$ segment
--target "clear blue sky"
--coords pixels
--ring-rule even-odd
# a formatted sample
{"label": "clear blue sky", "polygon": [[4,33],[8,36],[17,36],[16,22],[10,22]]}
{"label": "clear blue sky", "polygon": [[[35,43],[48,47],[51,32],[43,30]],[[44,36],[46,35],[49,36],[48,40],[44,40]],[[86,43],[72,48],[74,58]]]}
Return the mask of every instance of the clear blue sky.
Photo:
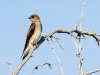
{"label": "clear blue sky", "polygon": [[[26,34],[28,30],[29,26],[19,26],[19,23],[26,24],[31,24],[30,19],[29,21],[28,17],[33,14],[38,14],[40,17],[43,27],[43,33],[46,34],[50,32],[56,28],[64,29],[68,30],[73,29],[76,23],[80,20],[81,10],[84,2],[86,2],[85,12],[84,13],[83,30],[90,30],[97,33],[100,33],[100,1],[98,0],[53,0],[0,0],[0,74],[3,75],[9,75],[10,71],[9,70],[9,65],[4,62],[4,60],[12,61],[13,65],[13,72],[15,71],[18,65],[21,61],[21,57],[25,42]],[[76,57],[76,48],[72,40],[71,36],[70,36],[66,34],[55,34],[56,37],[60,38],[60,42],[63,47],[66,50],[62,50],[54,39],[53,40],[52,44],[60,59],[63,63],[64,71],[65,75],[79,75],[78,68],[78,61]],[[60,69],[59,64],[54,56],[52,51],[47,42],[46,40],[38,49],[33,52],[33,56],[37,58],[31,58],[24,66],[20,72],[19,75],[29,75],[31,72],[34,66],[45,63],[50,63],[56,66],[59,71],[61,72]],[[86,72],[100,68],[100,49],[94,39],[92,39],[89,37],[86,38],[84,45],[83,43],[83,48],[81,56],[85,56],[85,58],[83,62],[83,72],[86,73]],[[34,71],[34,75],[56,75],[56,72],[52,69],[51,69],[47,66],[43,66],[45,67],[40,67],[39,69]],[[100,72],[96,73],[92,75],[100,75]]]}

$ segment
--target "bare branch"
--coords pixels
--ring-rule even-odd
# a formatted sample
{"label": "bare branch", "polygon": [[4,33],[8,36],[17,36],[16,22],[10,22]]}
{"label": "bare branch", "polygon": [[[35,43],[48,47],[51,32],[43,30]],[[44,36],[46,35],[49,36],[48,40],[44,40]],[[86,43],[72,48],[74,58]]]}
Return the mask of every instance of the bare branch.
{"label": "bare branch", "polygon": [[51,38],[56,38],[54,39],[60,40],[60,39],[54,36],[51,36]]}
{"label": "bare branch", "polygon": [[29,53],[25,59],[19,64],[16,70],[13,75],[17,75],[25,63],[28,61],[31,56],[33,52],[37,47],[39,45],[35,46],[30,45],[30,46],[29,50],[30,49]]}
{"label": "bare branch", "polygon": [[68,30],[62,30],[57,28],[57,29],[54,30],[50,33],[44,36],[46,38],[47,38],[56,33],[61,33],[70,34],[72,36],[74,36],[76,38],[78,37],[73,34],[74,35],[72,35],[73,32],[74,34],[74,32],[81,35],[85,35],[92,36],[96,41],[99,46],[99,43],[100,39],[96,36],[100,36],[100,34],[95,35],[97,34],[93,33],[92,31],[91,33],[87,31],[82,31],[84,30],[80,31],[76,29]]}
{"label": "bare branch", "polygon": [[32,71],[30,75],[32,75],[32,74],[36,68],[36,70],[37,70],[39,66],[41,66],[42,68],[43,65],[44,64],[35,66]]}
{"label": "bare branch", "polygon": [[60,75],[59,71],[57,69],[54,65],[51,66],[54,68],[58,75]]}
{"label": "bare branch", "polygon": [[52,70],[51,65],[57,73],[59,75],[60,75],[60,74],[54,65],[48,63],[44,63],[44,64],[35,66],[32,71],[30,75],[32,75],[32,74],[36,68],[36,70],[37,70],[39,66],[41,66],[41,67],[45,65],[48,65]]}
{"label": "bare branch", "polygon": [[80,54],[82,49],[82,45],[79,40],[79,46],[77,45],[75,39],[73,38],[74,43],[77,49],[77,55],[76,53],[78,60],[78,64],[79,74],[82,75],[83,75],[82,64],[82,62],[84,58],[85,57],[81,58],[80,59]]}
{"label": "bare branch", "polygon": [[60,39],[53,36],[51,36],[51,38],[55,38],[60,47],[64,50],[64,49],[60,44],[58,40],[60,40]]}
{"label": "bare branch", "polygon": [[30,24],[23,24],[19,23],[19,26],[30,26]]}
{"label": "bare branch", "polygon": [[100,69],[98,69],[88,72],[85,74],[83,75],[89,75],[100,71]]}
{"label": "bare branch", "polygon": [[74,28],[75,29],[77,29],[79,25],[79,21],[78,24],[77,22]]}
{"label": "bare branch", "polygon": [[47,38],[48,43],[52,49],[53,52],[59,63],[61,68],[62,74],[63,75],[64,75],[64,71],[63,68],[62,63],[58,57],[54,49],[48,39]]}
{"label": "bare branch", "polygon": [[73,37],[73,41],[78,51],[78,45],[76,43],[75,39]]}
{"label": "bare branch", "polygon": [[6,60],[5,61],[8,65],[9,63],[10,69],[10,75],[12,75],[12,62],[10,62]]}
{"label": "bare branch", "polygon": [[56,40],[61,48],[64,50],[64,49],[60,44],[57,38]]}
{"label": "bare branch", "polygon": [[83,20],[84,10],[86,3],[84,2],[82,9],[81,17],[80,24],[80,31],[82,31],[82,24]]}

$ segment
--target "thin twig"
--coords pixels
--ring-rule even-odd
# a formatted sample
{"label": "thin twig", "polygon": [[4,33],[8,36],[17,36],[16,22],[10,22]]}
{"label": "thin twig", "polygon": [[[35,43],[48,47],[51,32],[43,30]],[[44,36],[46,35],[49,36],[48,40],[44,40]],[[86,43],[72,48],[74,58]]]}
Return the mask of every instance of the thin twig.
{"label": "thin twig", "polygon": [[19,26],[30,26],[30,24],[23,24],[19,23]]}
{"label": "thin twig", "polygon": [[100,69],[98,69],[88,72],[85,74],[83,75],[89,75],[100,71]]}
{"label": "thin twig", "polygon": [[12,62],[10,62],[6,60],[5,61],[8,65],[9,63],[10,69],[10,75],[13,75],[12,70]]}
{"label": "thin twig", "polygon": [[54,39],[60,40],[60,39],[54,36],[51,36],[51,38],[56,38]]}
{"label": "thin twig", "polygon": [[60,47],[64,50],[64,49],[61,45],[58,40],[61,40],[59,38],[52,36],[51,37],[51,38],[55,38]]}
{"label": "thin twig", "polygon": [[79,69],[80,75],[83,75],[82,64],[83,59],[80,58],[80,53],[82,49],[82,46],[80,42],[79,44],[78,53],[78,57],[77,55],[79,63]]}
{"label": "thin twig", "polygon": [[82,75],[83,75],[82,64],[82,62],[84,58],[85,57],[81,58],[80,57],[80,53],[82,49],[82,45],[79,40],[79,46],[77,45],[75,39],[73,38],[74,43],[77,49],[77,55],[76,53],[78,60],[78,64],[79,74]]}
{"label": "thin twig", "polygon": [[73,37],[73,41],[78,51],[78,45],[76,43],[74,38]]}
{"label": "thin twig", "polygon": [[34,67],[30,75],[32,75],[32,74],[36,68],[36,70],[37,70],[39,66],[43,66],[43,63],[42,65],[38,65]]}
{"label": "thin twig", "polygon": [[64,49],[60,44],[57,38],[56,40],[60,47],[64,50]]}
{"label": "thin twig", "polygon": [[51,65],[52,66],[58,75],[60,75],[60,74],[54,65],[48,63],[44,63],[44,64],[35,66],[32,71],[30,75],[32,75],[32,74],[36,68],[36,70],[37,70],[39,66],[41,66],[41,67],[45,65],[48,65],[51,69]]}
{"label": "thin twig", "polygon": [[77,29],[79,25],[79,21],[78,24],[77,22],[74,28],[75,29]]}
{"label": "thin twig", "polygon": [[[82,64],[83,58],[80,58],[80,54],[82,49],[82,45],[80,39],[79,40],[79,47],[77,48],[78,52],[77,50],[78,55],[77,56],[78,60],[79,68],[80,75],[83,75]],[[82,25],[84,12],[84,8],[86,4],[85,5],[85,1],[82,8],[81,18],[80,23],[80,31],[82,31]],[[79,34],[78,34],[80,38],[81,36],[80,32]]]}
{"label": "thin twig", "polygon": [[59,71],[57,69],[54,65],[51,66],[54,68],[58,75],[60,75]]}
{"label": "thin twig", "polygon": [[64,75],[64,71],[63,68],[62,63],[58,57],[54,49],[48,39],[47,38],[48,43],[52,49],[53,52],[59,63],[61,68],[62,74],[63,75]]}
{"label": "thin twig", "polygon": [[82,9],[81,17],[80,24],[80,31],[82,31],[82,24],[83,20],[84,10],[86,3],[84,2]]}

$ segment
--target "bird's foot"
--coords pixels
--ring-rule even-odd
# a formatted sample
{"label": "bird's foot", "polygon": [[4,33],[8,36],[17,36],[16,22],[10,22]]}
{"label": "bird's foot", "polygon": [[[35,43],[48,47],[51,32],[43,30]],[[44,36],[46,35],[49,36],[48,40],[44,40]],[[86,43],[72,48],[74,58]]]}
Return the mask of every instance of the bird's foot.
{"label": "bird's foot", "polygon": [[35,58],[37,58],[31,55],[30,57],[33,58],[31,57]]}

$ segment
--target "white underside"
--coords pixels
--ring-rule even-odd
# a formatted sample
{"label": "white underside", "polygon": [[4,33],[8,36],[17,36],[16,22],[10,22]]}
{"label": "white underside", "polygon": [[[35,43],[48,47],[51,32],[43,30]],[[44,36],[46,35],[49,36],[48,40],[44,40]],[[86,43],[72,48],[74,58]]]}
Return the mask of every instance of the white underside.
{"label": "white underside", "polygon": [[41,29],[37,29],[39,30],[36,30],[35,34],[31,37],[29,43],[33,44],[37,44],[38,41],[41,35]]}
{"label": "white underside", "polygon": [[35,30],[36,29],[34,33],[30,39],[29,43],[33,44],[37,44],[38,41],[41,35],[41,27],[39,22],[38,24],[37,22],[36,26]]}

